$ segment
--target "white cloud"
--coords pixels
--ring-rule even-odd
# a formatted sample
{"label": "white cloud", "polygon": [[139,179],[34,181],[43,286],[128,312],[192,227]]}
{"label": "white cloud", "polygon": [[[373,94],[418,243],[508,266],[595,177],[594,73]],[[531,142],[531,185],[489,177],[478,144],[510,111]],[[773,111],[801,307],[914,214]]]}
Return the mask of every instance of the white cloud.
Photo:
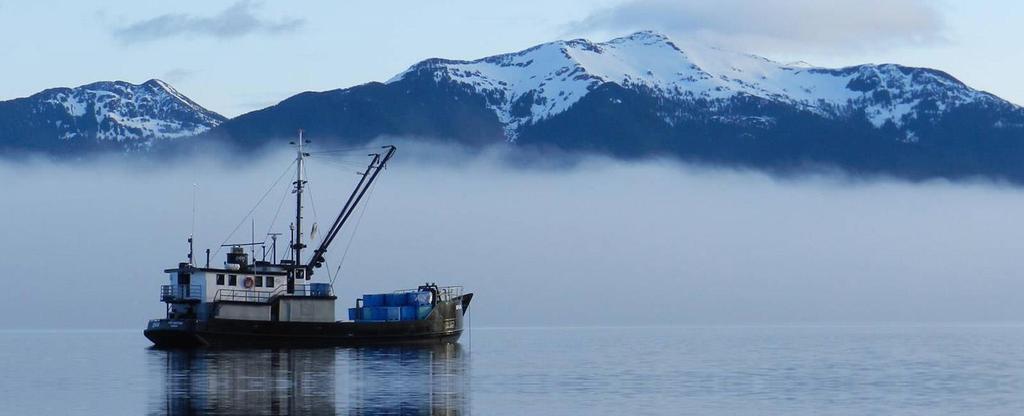
{"label": "white cloud", "polygon": [[304,19],[287,18],[275,21],[261,18],[255,12],[261,4],[250,0],[243,0],[235,3],[215,16],[198,16],[187,14],[166,14],[137,22],[122,28],[116,29],[113,33],[115,37],[126,43],[144,42],[179,36],[207,36],[219,38],[232,38],[254,33],[282,33],[294,31],[305,24]]}
{"label": "white cloud", "polygon": [[[572,168],[523,169],[499,162],[504,155],[462,153],[450,148],[422,148],[400,141],[400,151],[363,204],[352,250],[346,248],[355,227],[345,229],[327,255],[332,272],[345,257],[337,287],[340,313],[361,294],[412,287],[427,280],[463,285],[477,293],[474,322],[483,325],[576,325],[763,323],[768,322],[1001,321],[1022,317],[1019,237],[1024,231],[1024,191],[982,183],[922,183],[816,176],[782,180],[756,173],[692,168],[669,162],[627,163],[591,158]],[[291,155],[285,152],[239,165],[214,158],[190,160],[184,157],[162,165],[135,159],[110,159],[63,164],[0,162],[0,181],[14,198],[0,198],[0,228],[13,238],[0,240],[4,269],[9,276],[46,276],[18,279],[0,295],[0,329],[26,327],[134,327],[164,312],[155,292],[166,276],[159,271],[184,260],[191,231],[193,183],[199,183],[195,241],[200,263],[206,247],[216,250],[238,223],[244,224],[232,241],[249,241],[250,233],[242,216],[288,166]],[[308,163],[311,197],[308,224],[329,222],[345,200],[369,149],[348,153],[314,154]],[[254,212],[257,238],[268,230],[287,231],[290,210],[276,211],[291,196],[285,179]],[[117,309],[81,307],[89,296],[120,299]],[[75,291],[52,291],[53,286],[75,286]],[[210,260],[223,262],[223,251]],[[327,278],[323,268],[313,278]]]}
{"label": "white cloud", "polygon": [[173,84],[181,82],[193,77],[195,75],[195,71],[183,68],[175,68],[163,74],[162,79]]}
{"label": "white cloud", "polygon": [[937,7],[937,2],[917,0],[720,0],[712,2],[697,0],[632,0],[625,3],[597,11],[570,26],[575,31],[606,31],[617,32],[647,29],[658,30],[677,38],[702,41],[734,49],[755,52],[824,52],[878,50],[898,46],[928,44],[942,41],[946,25]]}

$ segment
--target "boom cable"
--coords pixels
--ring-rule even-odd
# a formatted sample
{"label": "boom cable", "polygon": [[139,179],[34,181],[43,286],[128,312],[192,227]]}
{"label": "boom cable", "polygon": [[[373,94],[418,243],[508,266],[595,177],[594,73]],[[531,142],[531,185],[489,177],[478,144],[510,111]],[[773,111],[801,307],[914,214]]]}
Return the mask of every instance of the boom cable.
{"label": "boom cable", "polygon": [[333,278],[331,278],[331,282],[332,288],[335,281],[340,274],[340,270],[344,263],[348,253],[352,245],[362,219],[367,210],[369,203],[372,198],[373,192],[375,188],[375,183],[369,187],[366,201],[363,205],[362,210],[357,218],[356,222],[353,227],[350,237],[343,252]]}
{"label": "boom cable", "polygon": [[302,165],[303,173],[307,181],[305,185],[305,189],[308,194],[308,199],[310,203],[311,208],[313,212],[314,220],[313,225],[310,230],[310,237],[311,241],[316,240],[320,240],[319,235],[314,235],[313,233],[318,227],[318,218],[317,211],[315,205],[315,200],[312,192],[310,177],[308,173],[307,163]]}
{"label": "boom cable", "polygon": [[306,267],[311,274],[313,269],[321,267],[325,261],[325,254],[329,245],[334,241],[341,229],[358,206],[361,200],[372,186],[377,176],[384,168],[396,151],[396,146],[383,146],[387,151],[383,153],[370,153],[371,161],[366,167],[364,171],[360,172],[361,177],[338,215],[325,235]]}
{"label": "boom cable", "polygon": [[215,252],[213,256],[215,257],[233,236],[238,230],[255,211],[262,203],[265,199],[288,173],[292,165],[293,165],[297,162],[293,161],[266,191],[232,231],[223,241],[220,246]]}
{"label": "boom cable", "polygon": [[313,152],[309,152],[311,155],[316,154],[347,153],[357,151],[361,151],[374,150],[378,148],[374,146],[361,146],[359,147],[341,148],[322,150],[317,151]]}
{"label": "boom cable", "polygon": [[283,207],[284,202],[286,201],[289,194],[287,191],[282,196],[281,200],[275,213],[266,232],[266,235],[270,235],[270,234],[273,229],[277,219]]}

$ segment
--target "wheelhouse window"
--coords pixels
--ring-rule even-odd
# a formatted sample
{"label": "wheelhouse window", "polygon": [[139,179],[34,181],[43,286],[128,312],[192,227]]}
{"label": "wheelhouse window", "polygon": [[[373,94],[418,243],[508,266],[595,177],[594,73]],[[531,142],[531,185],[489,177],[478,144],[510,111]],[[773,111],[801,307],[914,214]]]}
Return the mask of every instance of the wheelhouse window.
{"label": "wheelhouse window", "polygon": [[255,276],[255,287],[263,287],[263,276]]}
{"label": "wheelhouse window", "polygon": [[274,276],[266,276],[266,287],[274,287]]}
{"label": "wheelhouse window", "polygon": [[231,286],[237,286],[237,275],[228,275],[228,285]]}
{"label": "wheelhouse window", "polygon": [[223,274],[217,274],[216,277],[216,285],[224,285],[225,275]]}

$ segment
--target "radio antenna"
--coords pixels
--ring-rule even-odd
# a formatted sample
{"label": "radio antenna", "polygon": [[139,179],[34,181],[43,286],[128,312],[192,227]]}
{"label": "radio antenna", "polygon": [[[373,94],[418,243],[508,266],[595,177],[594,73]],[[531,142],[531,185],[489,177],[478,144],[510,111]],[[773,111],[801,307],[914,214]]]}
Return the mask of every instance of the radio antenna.
{"label": "radio antenna", "polygon": [[253,216],[251,219],[251,250],[250,248],[251,253],[251,257],[254,263],[256,258],[255,255],[255,248],[256,244],[255,239],[255,219]]}
{"label": "radio antenna", "polygon": [[278,236],[282,235],[282,233],[268,233],[267,235],[271,237],[272,241],[271,247],[272,255],[272,259],[271,263],[273,264],[277,264],[277,256],[276,241]]}
{"label": "radio antenna", "polygon": [[198,184],[194,182],[192,188],[192,220],[190,234],[188,239],[189,247],[189,256],[188,254],[189,265],[194,266],[194,258],[193,245],[196,222],[197,214],[197,192]]}

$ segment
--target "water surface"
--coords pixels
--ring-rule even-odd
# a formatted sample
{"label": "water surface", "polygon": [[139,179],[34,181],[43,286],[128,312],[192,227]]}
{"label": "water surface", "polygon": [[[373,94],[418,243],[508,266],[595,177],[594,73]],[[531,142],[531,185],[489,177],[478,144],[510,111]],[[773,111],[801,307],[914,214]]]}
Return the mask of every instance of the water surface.
{"label": "water surface", "polygon": [[887,325],[883,326],[789,326],[621,328],[474,328],[460,344],[423,348],[356,348],[165,351],[150,349],[139,331],[0,331],[0,414],[488,414],[643,414],[762,415],[805,414],[848,415],[879,414],[1015,414],[1024,412],[1024,325]]}

